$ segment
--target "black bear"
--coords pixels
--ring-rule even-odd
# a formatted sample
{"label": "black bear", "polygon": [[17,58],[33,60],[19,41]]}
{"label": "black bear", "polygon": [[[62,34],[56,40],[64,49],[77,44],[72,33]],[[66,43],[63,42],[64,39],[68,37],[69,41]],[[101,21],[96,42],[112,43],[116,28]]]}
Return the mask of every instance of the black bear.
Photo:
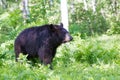
{"label": "black bear", "polygon": [[46,65],[48,64],[52,64],[51,63],[56,53],[56,50],[59,45],[63,43],[71,41],[73,39],[70,35],[67,30],[63,28],[63,24],[61,23],[60,25],[50,24],[45,25],[41,26],[39,26],[28,28],[21,32],[16,39],[14,45],[16,60],[17,62],[18,60],[18,58],[20,53],[27,54],[28,54],[27,59],[35,58],[39,58],[42,63]]}

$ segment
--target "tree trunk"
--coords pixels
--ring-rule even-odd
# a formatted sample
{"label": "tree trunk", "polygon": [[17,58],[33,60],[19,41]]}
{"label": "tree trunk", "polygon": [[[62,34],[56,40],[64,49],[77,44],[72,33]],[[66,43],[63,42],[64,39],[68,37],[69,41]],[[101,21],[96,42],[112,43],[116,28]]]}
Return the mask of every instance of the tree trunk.
{"label": "tree trunk", "polygon": [[0,0],[0,4],[4,10],[5,8],[6,10],[7,6],[6,0]]}
{"label": "tree trunk", "polygon": [[49,0],[49,2],[50,8],[53,4],[53,0]]}
{"label": "tree trunk", "polygon": [[67,2],[66,0],[61,0],[61,21],[63,24],[65,29],[68,31],[68,15]]}
{"label": "tree trunk", "polygon": [[87,10],[88,10],[87,4],[86,0],[84,0],[84,9]]}
{"label": "tree trunk", "polygon": [[28,0],[24,0],[22,1],[23,7],[22,12],[23,10],[23,17],[25,23],[28,18],[29,20],[29,15],[30,15],[28,7]]}
{"label": "tree trunk", "polygon": [[96,1],[94,0],[92,0],[92,5],[93,13],[97,12],[96,11]]}

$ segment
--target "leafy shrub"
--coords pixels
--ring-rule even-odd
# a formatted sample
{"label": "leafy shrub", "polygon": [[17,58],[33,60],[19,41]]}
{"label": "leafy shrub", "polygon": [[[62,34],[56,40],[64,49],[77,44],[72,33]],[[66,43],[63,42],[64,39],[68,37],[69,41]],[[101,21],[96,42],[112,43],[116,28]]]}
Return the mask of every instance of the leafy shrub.
{"label": "leafy shrub", "polygon": [[58,48],[57,53],[55,59],[54,57],[53,66],[54,70],[50,70],[48,67],[50,66],[45,66],[38,63],[35,63],[35,65],[33,65],[25,59],[27,57],[22,55],[20,58],[20,61],[16,63],[15,60],[15,56],[13,50],[13,44],[14,40],[8,41],[4,43],[1,44],[0,49],[0,78],[1,80],[6,79],[19,79],[17,80],[26,79],[42,79],[40,80],[49,79],[49,80],[56,79],[68,79],[72,80],[77,79],[77,80],[84,79],[107,79],[111,80],[111,78],[114,79],[119,79],[119,72],[120,66],[119,68],[120,62],[120,48],[119,43],[120,39],[118,36],[120,35],[108,36],[105,35],[100,37],[92,38],[81,39],[79,34],[75,36],[74,37],[74,41],[71,42],[67,44],[64,44]]}
{"label": "leafy shrub", "polygon": [[50,6],[50,5],[49,1],[43,1],[35,0],[30,2],[32,3],[30,4],[35,4],[32,6],[30,6],[30,21],[33,22],[33,21],[37,24],[45,24],[52,23],[56,23],[60,22],[60,10],[55,8],[59,8],[58,3],[58,1],[54,1],[54,5]]}
{"label": "leafy shrub", "polygon": [[[83,39],[83,41],[78,43],[78,40],[76,45],[76,46],[75,50],[76,49],[74,53],[75,53],[74,58],[75,56],[76,61],[87,62],[91,64],[96,63],[102,62],[107,63],[112,63],[114,60],[119,61],[119,57],[118,57],[120,54],[119,54],[120,52],[119,51],[120,47],[117,47],[120,45],[115,44],[114,41],[118,42],[117,36],[113,39],[111,38],[110,40],[108,36],[104,36],[99,39],[95,38],[97,39],[89,39],[85,41]],[[109,39],[109,43],[108,41]]]}
{"label": "leafy shrub", "polygon": [[[81,36],[83,36],[88,35],[88,36],[96,34],[101,34],[106,32],[109,26],[107,21],[106,20],[100,12],[100,10],[97,10],[97,12],[93,13],[93,11],[89,9],[90,10],[85,10],[83,9],[83,5],[80,3],[76,3],[78,4],[74,4],[76,5],[74,14],[70,14],[72,15],[71,18],[71,23],[72,27],[75,27],[71,29],[75,29],[74,28],[78,29],[77,32],[78,30],[81,34]],[[80,5],[82,6],[79,6]]]}
{"label": "leafy shrub", "polygon": [[107,30],[107,34],[120,34],[120,21],[116,21],[116,20],[112,22],[111,21],[111,25],[110,29]]}

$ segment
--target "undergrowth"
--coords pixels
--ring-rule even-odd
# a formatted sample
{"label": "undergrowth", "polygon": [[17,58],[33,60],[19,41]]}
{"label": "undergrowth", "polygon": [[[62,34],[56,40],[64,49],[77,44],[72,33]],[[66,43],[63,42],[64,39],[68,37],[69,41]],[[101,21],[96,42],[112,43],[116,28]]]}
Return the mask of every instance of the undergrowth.
{"label": "undergrowth", "polygon": [[47,66],[42,65],[39,63],[35,63],[33,66],[30,61],[26,60],[26,56],[22,55],[21,56],[19,62],[15,62],[15,59],[13,47],[14,40],[6,41],[6,42],[1,44],[0,49],[0,80],[24,80],[119,80],[120,78],[120,70],[119,72],[120,66],[120,43],[120,39],[119,35],[108,36],[106,35],[101,36],[97,37],[89,37],[85,39],[81,39],[79,35],[78,36],[74,36],[74,41],[71,42],[66,44],[61,45],[57,50],[57,52],[56,56],[53,61],[53,70],[51,70],[49,69],[49,65]]}

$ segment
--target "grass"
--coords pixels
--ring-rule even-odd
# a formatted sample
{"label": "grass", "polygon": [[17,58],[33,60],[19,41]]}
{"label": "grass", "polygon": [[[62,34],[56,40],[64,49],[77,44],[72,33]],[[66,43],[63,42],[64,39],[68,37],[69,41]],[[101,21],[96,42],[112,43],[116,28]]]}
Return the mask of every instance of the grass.
{"label": "grass", "polygon": [[35,63],[35,65],[32,65],[30,62],[26,61],[26,56],[22,56],[20,61],[17,63],[15,62],[14,57],[13,44],[14,40],[6,41],[4,42],[6,43],[2,43],[0,47],[0,80],[119,80],[120,78],[120,41],[120,35],[114,35],[110,36],[104,35],[103,36],[91,37],[89,37],[85,39],[81,39],[80,36],[74,36],[74,41],[70,42],[71,43],[64,44],[59,47],[57,51],[56,57],[54,59],[53,63],[54,69],[52,70],[48,69],[49,65],[47,66],[42,65],[38,63]]}

